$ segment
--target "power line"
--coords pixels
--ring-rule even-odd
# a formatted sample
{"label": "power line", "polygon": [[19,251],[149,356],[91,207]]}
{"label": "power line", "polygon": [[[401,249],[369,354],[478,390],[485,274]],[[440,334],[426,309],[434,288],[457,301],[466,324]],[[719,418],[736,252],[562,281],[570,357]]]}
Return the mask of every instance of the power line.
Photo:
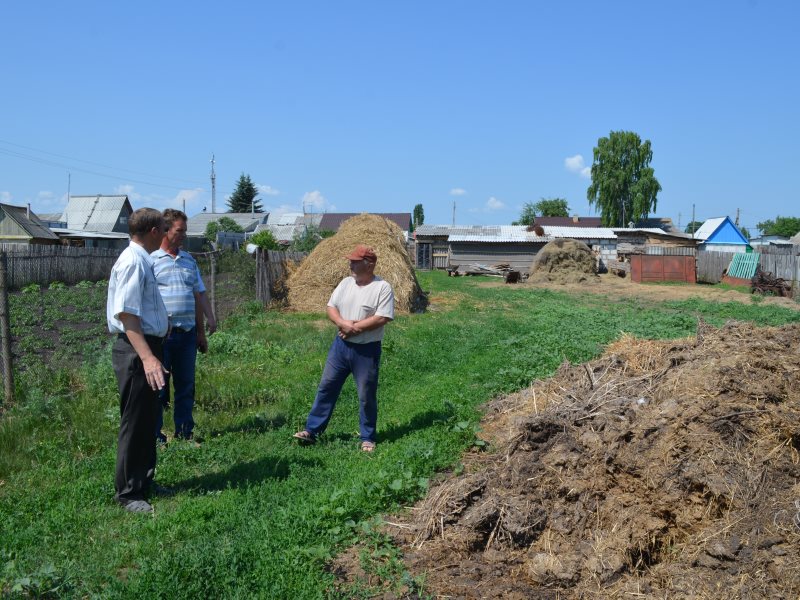
{"label": "power line", "polygon": [[[61,163],[46,159],[27,155],[0,147],[0,154],[22,159],[70,171],[77,171],[97,176],[121,181],[137,183],[154,187],[166,189],[184,190],[187,186],[178,186],[135,179],[126,176],[112,175]],[[193,181],[192,185],[197,186],[203,185]]]}
{"label": "power line", "polygon": [[[128,169],[121,168],[68,156],[31,147],[0,139],[0,144],[8,145],[38,153],[78,162],[118,171],[162,179],[197,186],[204,185],[198,181],[160,175]],[[55,167],[81,171],[100,176],[121,179],[125,179],[118,175],[111,175],[90,170],[35,156],[6,148],[0,148],[0,153]],[[170,187],[174,189],[183,189],[165,184],[157,184],[146,181],[138,181],[136,182],[155,186]]]}

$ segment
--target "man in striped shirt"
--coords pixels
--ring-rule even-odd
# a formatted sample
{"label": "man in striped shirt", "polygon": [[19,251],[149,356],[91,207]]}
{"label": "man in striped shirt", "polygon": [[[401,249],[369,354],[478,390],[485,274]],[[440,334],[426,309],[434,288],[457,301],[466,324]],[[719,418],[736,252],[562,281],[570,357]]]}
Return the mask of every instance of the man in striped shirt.
{"label": "man in striped shirt", "polygon": [[[175,439],[192,439],[194,424],[192,414],[195,392],[195,366],[197,351],[205,352],[208,347],[203,318],[207,319],[209,335],[216,331],[216,321],[205,293],[205,288],[196,262],[190,254],[180,248],[186,237],[187,215],[177,209],[165,209],[163,216],[168,228],[159,249],[151,254],[158,288],[168,312],[170,331],[164,343],[164,366],[170,373],[174,390],[174,413]],[[163,413],[159,409],[159,417],[155,434],[160,442],[166,442],[166,436],[162,433]],[[168,406],[170,397],[169,379],[160,396],[162,406]]]}

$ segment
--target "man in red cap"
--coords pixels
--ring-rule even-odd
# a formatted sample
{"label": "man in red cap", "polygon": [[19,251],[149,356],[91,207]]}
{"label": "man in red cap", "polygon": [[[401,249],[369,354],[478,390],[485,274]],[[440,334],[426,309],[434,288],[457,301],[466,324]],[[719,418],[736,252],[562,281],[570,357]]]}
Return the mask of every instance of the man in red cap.
{"label": "man in red cap", "polygon": [[340,282],[334,291],[327,305],[327,316],[336,325],[338,332],[331,346],[318,390],[304,430],[293,435],[303,443],[312,444],[327,426],[345,380],[352,373],[357,388],[360,404],[360,427],[361,449],[366,452],[371,452],[375,449],[376,437],[378,376],[384,325],[394,319],[394,295],[390,284],[374,274],[377,257],[373,249],[360,243],[346,258],[350,261],[351,275]]}

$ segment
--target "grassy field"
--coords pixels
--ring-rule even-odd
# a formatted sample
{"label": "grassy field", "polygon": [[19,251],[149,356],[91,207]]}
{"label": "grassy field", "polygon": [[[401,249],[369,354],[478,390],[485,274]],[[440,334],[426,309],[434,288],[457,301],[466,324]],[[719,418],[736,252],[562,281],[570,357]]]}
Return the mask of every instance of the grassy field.
{"label": "grassy field", "polygon": [[650,338],[682,337],[694,333],[698,316],[716,325],[732,318],[773,325],[800,320],[800,312],[754,303],[713,303],[695,299],[665,302],[610,298],[512,286],[483,286],[480,278],[448,278],[441,273],[421,273],[420,281],[433,300],[428,313],[400,317],[386,329],[381,374],[378,450],[370,456],[358,451],[357,397],[348,381],[328,431],[317,446],[305,448],[293,444],[290,434],[303,426],[334,331],[321,317],[264,311],[254,305],[243,306],[211,339],[211,352],[199,359],[197,423],[202,445],[175,441],[160,453],[156,481],[179,491],[173,498],[156,499],[154,516],[126,514],[112,501],[118,402],[108,346],[87,355],[81,369],[24,378],[19,402],[0,418],[0,591],[3,595],[67,597],[274,598],[366,597],[377,591],[366,585],[336,593],[326,564],[333,555],[357,541],[364,543],[366,564],[382,582],[424,592],[424,581],[415,581],[405,574],[393,548],[377,529],[379,516],[411,503],[425,493],[430,478],[444,469],[457,469],[462,452],[482,449],[476,434],[482,402],[552,373],[562,361],[583,362],[596,356],[623,332]]}

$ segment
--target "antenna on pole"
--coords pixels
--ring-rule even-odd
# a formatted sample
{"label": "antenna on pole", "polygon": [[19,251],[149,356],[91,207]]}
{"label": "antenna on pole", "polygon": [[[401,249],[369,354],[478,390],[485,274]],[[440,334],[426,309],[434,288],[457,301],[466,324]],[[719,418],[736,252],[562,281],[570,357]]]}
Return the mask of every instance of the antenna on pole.
{"label": "antenna on pole", "polygon": [[211,176],[212,194],[211,203],[212,213],[216,213],[216,184],[215,186],[216,177],[214,168],[215,162],[215,157],[212,153],[211,166]]}
{"label": "antenna on pole", "polygon": [[71,174],[72,173],[68,172],[68,183],[67,198],[67,202],[69,203],[71,188]]}
{"label": "antenna on pole", "polygon": [[454,199],[453,204],[453,209],[452,222],[452,226],[455,227],[456,209],[456,202]]}

